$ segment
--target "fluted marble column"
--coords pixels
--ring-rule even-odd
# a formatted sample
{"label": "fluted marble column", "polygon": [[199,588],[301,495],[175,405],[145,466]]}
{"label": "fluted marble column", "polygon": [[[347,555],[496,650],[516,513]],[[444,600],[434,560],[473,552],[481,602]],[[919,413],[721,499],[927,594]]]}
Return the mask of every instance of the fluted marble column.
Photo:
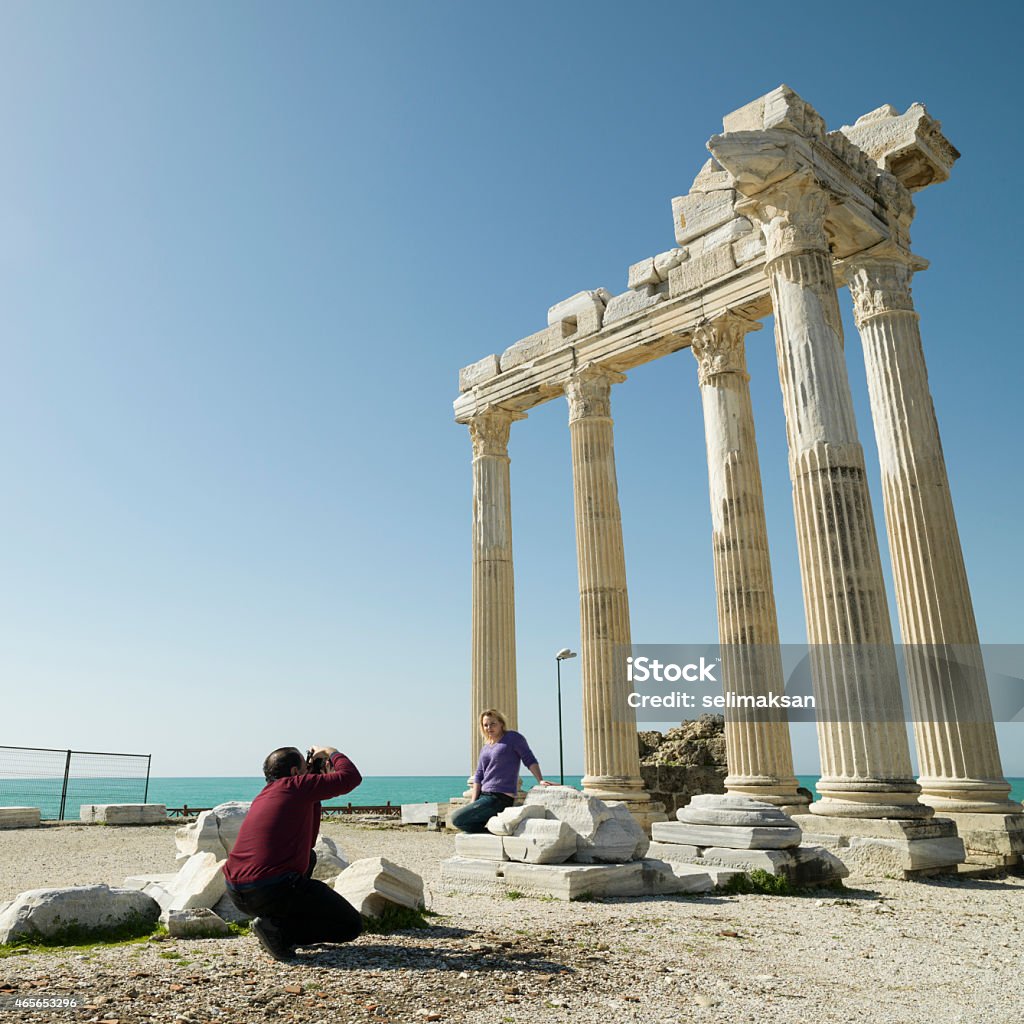
{"label": "fluted marble column", "polygon": [[509,458],[507,451],[511,422],[525,418],[524,414],[498,408],[481,413],[468,422],[473,452],[472,584],[471,770],[475,770],[482,743],[478,719],[483,710],[494,707],[504,713],[509,729],[517,728],[516,656]]}
{"label": "fluted marble column", "polygon": [[911,298],[911,275],[927,263],[905,251],[890,245],[847,262],[848,279],[863,347],[881,470],[885,514],[900,625],[906,655],[923,801],[942,811],[1007,814],[1021,811],[1020,805],[1007,799],[1011,788],[1003,776],[974,613],[922,347],[918,317]]}
{"label": "fluted marble column", "polygon": [[610,413],[610,391],[612,384],[626,380],[623,375],[594,366],[581,369],[566,382],[571,443],[581,617],[581,672],[583,696],[585,792],[601,798],[641,802],[650,800],[640,775],[635,712],[630,711],[627,701],[630,690],[620,649],[631,644],[625,560],[613,445],[613,423]]}
{"label": "fluted marble column", "polygon": [[821,799],[810,807],[814,814],[859,817],[927,817],[933,810],[917,800],[920,790],[913,778],[878,545],[845,362],[835,283],[824,230],[828,199],[809,173],[801,171],[755,195],[743,208],[761,222],[766,240],[766,266],[774,307],[777,355],[785,411],[799,555],[817,708],[822,775],[817,787]]}
{"label": "fluted marble column", "polygon": [[[692,351],[697,361],[706,437],[719,634],[722,649],[724,690],[754,696],[784,692],[784,677],[779,642],[762,488],[745,355],[745,334],[762,326],[729,312],[698,328],[692,336]],[[726,739],[729,773],[725,781],[727,791],[794,808],[807,805],[807,798],[798,794],[786,711],[731,707],[726,714]]]}

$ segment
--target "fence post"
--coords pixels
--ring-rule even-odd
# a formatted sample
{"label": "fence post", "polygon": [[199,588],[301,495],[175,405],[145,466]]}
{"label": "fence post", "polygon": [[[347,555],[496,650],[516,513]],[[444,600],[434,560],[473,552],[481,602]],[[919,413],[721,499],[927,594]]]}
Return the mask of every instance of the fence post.
{"label": "fence post", "polygon": [[62,789],[61,800],[58,820],[64,820],[66,804],[66,799],[69,775],[72,752],[69,748],[66,753],[66,758]]}
{"label": "fence post", "polygon": [[152,755],[150,754],[147,758],[147,770],[143,803],[148,803],[148,788],[150,779],[151,765],[151,761]]}

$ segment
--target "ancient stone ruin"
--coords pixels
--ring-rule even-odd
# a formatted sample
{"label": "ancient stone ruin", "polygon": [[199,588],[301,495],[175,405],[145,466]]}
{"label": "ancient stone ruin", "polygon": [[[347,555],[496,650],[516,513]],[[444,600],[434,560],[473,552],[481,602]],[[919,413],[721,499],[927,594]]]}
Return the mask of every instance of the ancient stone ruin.
{"label": "ancient stone ruin", "polygon": [[[729,712],[727,792],[786,809],[805,832],[849,860],[905,873],[952,869],[966,857],[998,864],[1018,863],[1024,850],[1024,817],[1003,776],[974,616],[910,284],[928,262],[911,250],[914,192],[946,180],[959,154],[923,106],[878,108],[836,132],[790,88],[782,86],[728,115],[688,193],[672,200],[674,247],[629,266],[625,292],[590,288],[550,307],[543,329],[460,370],[454,418],[469,427],[473,451],[472,764],[480,747],[476,719],[482,708],[500,707],[516,727],[516,665],[508,443],[512,424],[525,420],[532,407],[564,395],[568,405],[578,552],[586,794],[624,803],[645,826],[665,817],[641,777],[635,726],[622,712],[630,688],[614,652],[631,644],[627,580],[616,480],[611,395],[632,368],[685,348],[691,349],[704,412],[719,630],[727,689],[755,696],[784,688],[771,570],[745,353],[746,336],[774,313],[808,639],[812,647],[821,772],[816,804],[797,790],[787,722]],[[843,349],[838,287],[848,287],[864,353],[901,632],[905,645],[920,778],[913,776],[879,549]],[[956,671],[943,654],[956,645]]]}

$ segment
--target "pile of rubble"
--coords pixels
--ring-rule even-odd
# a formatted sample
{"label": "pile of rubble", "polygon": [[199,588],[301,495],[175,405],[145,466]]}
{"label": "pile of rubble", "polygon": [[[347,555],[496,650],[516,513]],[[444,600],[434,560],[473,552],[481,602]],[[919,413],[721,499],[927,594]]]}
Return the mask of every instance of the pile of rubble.
{"label": "pile of rubble", "polygon": [[724,793],[728,769],[723,715],[702,714],[698,719],[686,721],[664,733],[652,730],[638,732],[641,775],[652,800],[661,802],[670,814],[683,807],[697,794]]}
{"label": "pile of rubble", "polygon": [[[250,804],[231,801],[200,814],[195,822],[177,830],[175,840],[179,870],[169,873],[126,877],[123,889],[102,885],[27,891],[0,907],[0,945],[31,941],[57,943],[91,937],[123,937],[151,932],[159,920],[173,937],[193,937],[229,934],[229,923],[247,920],[228,897],[223,869]],[[331,885],[365,917],[380,917],[389,904],[418,910],[424,907],[423,878],[379,856],[350,863],[331,838],[320,834],[314,848],[317,858],[313,876]]]}

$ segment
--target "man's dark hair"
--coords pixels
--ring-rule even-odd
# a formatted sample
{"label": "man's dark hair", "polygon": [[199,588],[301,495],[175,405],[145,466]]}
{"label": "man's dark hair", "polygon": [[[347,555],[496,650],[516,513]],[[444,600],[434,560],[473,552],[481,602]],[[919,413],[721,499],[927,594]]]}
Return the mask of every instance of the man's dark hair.
{"label": "man's dark hair", "polygon": [[305,758],[297,748],[291,747],[283,747],[275,750],[266,757],[263,766],[263,771],[266,781],[270,782],[291,776],[291,768],[298,768],[305,764]]}

